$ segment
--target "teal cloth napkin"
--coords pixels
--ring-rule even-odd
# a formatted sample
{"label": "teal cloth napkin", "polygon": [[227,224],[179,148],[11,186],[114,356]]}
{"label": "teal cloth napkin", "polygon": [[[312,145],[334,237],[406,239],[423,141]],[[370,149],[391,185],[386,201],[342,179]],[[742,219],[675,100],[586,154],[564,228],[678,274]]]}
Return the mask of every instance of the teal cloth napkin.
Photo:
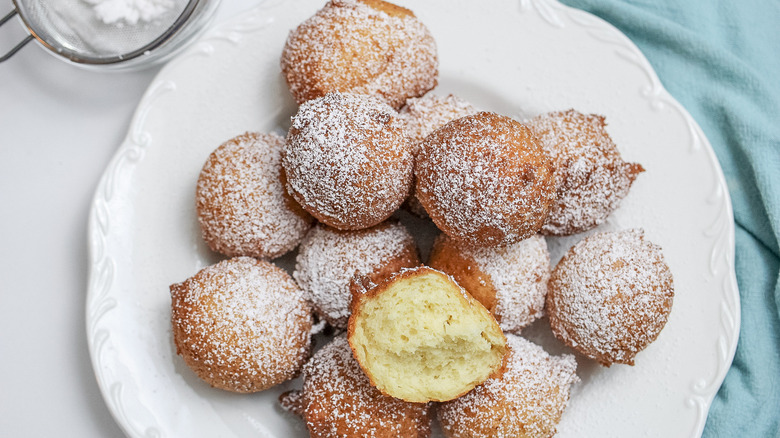
{"label": "teal cloth napkin", "polygon": [[712,144],[725,174],[734,209],[736,234],[735,265],[741,300],[741,330],[734,362],[710,409],[703,437],[780,437],[780,284],[777,279],[780,267],[780,103],[780,2],[769,0],[732,1],[728,0],[561,0],[567,5],[585,10],[613,24],[629,37],[650,61],[665,87],[694,117]]}

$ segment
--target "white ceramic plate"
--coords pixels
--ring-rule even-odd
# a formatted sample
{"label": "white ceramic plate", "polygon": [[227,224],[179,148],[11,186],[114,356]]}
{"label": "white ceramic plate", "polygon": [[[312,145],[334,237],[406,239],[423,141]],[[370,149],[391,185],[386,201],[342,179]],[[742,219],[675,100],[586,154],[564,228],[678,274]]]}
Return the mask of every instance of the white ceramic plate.
{"label": "white ceramic plate", "polygon": [[[606,115],[610,132],[627,160],[639,162],[646,168],[619,209],[601,229],[644,227],[648,238],[662,246],[675,277],[676,297],[670,320],[656,342],[638,356],[636,366],[601,367],[579,358],[579,383],[558,429],[561,437],[615,436],[694,437],[701,435],[710,403],[731,363],[738,336],[739,302],[733,267],[733,218],[724,179],[708,142],[687,112],[666,93],[645,58],[627,38],[600,19],[547,0],[489,2],[435,0],[415,3],[412,7],[438,40],[441,67],[439,93],[454,92],[484,109],[522,118],[551,110],[571,108]],[[198,380],[175,354],[169,323],[169,284],[183,280],[219,258],[202,244],[194,212],[194,189],[197,176],[208,154],[224,140],[248,130],[285,132],[295,108],[280,74],[278,58],[288,31],[320,8],[324,0],[308,0],[286,3],[266,3],[217,27],[161,71],[142,99],[125,140],[103,176],[95,196],[89,222],[91,269],[87,305],[87,333],[93,364],[106,403],[125,432],[132,437],[306,437],[302,422],[278,409],[276,396],[296,382],[258,394],[238,395],[213,389]],[[543,321],[526,333],[555,354],[567,351],[550,337]],[[555,259],[577,238],[550,240]]]}

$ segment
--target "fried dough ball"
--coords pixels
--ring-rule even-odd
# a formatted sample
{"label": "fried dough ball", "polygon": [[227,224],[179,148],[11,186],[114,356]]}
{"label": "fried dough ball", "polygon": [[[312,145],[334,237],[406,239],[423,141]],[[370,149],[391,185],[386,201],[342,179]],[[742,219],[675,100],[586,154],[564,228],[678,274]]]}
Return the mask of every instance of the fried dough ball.
{"label": "fried dough ball", "polygon": [[[442,96],[429,93],[422,97],[409,99],[399,113],[400,118],[405,122],[405,134],[410,141],[413,149],[413,153],[416,157],[419,150],[419,145],[427,135],[452,120],[477,113],[476,109],[468,102],[452,94]],[[404,208],[416,215],[423,218],[428,218],[427,214],[413,192],[404,204]]]}
{"label": "fried dough ball", "polygon": [[439,229],[455,240],[475,245],[489,246],[506,245],[520,241],[538,232],[555,197],[555,188],[553,176],[554,167],[536,138],[526,126],[507,117],[487,112],[482,112],[449,122],[429,135],[422,142],[415,166],[416,196]]}
{"label": "fried dough ball", "polygon": [[450,121],[478,113],[473,105],[461,98],[452,94],[444,96],[429,93],[422,97],[409,99],[399,113],[400,118],[405,122],[405,134],[412,144],[416,155],[417,148],[426,136]]}
{"label": "fried dough ball", "polygon": [[553,204],[541,231],[548,235],[570,235],[591,229],[602,223],[619,205],[621,200],[625,197],[638,174],[645,171],[640,164],[624,162],[615,144],[606,131],[605,117],[597,115],[586,115],[572,109],[541,115],[529,121],[529,126],[540,139],[543,148],[552,158],[556,167],[557,200]]}
{"label": "fried dough ball", "polygon": [[382,393],[410,402],[447,401],[464,394],[494,374],[500,373],[506,348],[506,339],[493,316],[450,277],[426,266],[402,271],[365,292],[354,294],[348,330],[348,339],[356,359],[370,380]]}
{"label": "fried dough ball", "polygon": [[431,433],[431,419],[429,404],[411,403],[384,395],[370,383],[354,357],[345,336],[337,336],[314,355],[303,367],[303,390],[285,393],[279,398],[282,406],[301,416],[305,422],[311,437],[316,438],[361,438],[365,437],[388,438],[428,438]]}
{"label": "fried dough ball", "polygon": [[303,208],[320,221],[335,228],[346,230],[362,229],[378,224],[389,217],[401,204],[409,192],[412,182],[413,160],[410,146],[403,134],[403,126],[393,109],[372,97],[350,94],[333,93],[304,103],[293,118],[287,137],[282,163],[286,175],[288,191]]}
{"label": "fried dough ball", "polygon": [[655,340],[665,325],[672,307],[674,291],[672,274],[664,260],[660,247],[644,239],[644,232],[640,228],[616,232],[597,233],[589,236],[570,248],[552,272],[546,304],[552,330],[556,337],[574,349],[606,366],[616,363],[634,365],[634,356]]}
{"label": "fried dough ball", "polygon": [[285,140],[277,135],[248,132],[228,140],[211,153],[202,169],[197,182],[196,195],[196,207],[203,238],[211,249],[228,256],[248,256],[273,259],[280,256],[295,248],[310,227],[313,220],[286,192],[284,178],[281,172],[281,155]]}
{"label": "fried dough ball", "polygon": [[246,393],[264,390],[296,376],[309,356],[312,319],[309,306],[299,288],[286,272],[267,261],[246,257],[238,257],[222,261],[203,269],[185,281],[170,286],[172,331],[177,352],[198,377],[214,387],[235,392]]}
{"label": "fried dough ball", "polygon": [[502,437],[525,438],[547,438],[556,434],[556,427],[569,401],[571,385],[579,381],[575,373],[576,363],[573,355],[551,356],[539,346],[521,337],[509,333],[507,337],[508,347],[506,370],[500,377],[491,378],[462,397],[439,405],[435,411],[446,438],[485,438]]}
{"label": "fried dough ball", "polygon": [[351,301],[350,282],[355,276],[366,277],[369,281],[377,283],[404,268],[411,268],[420,264],[417,248],[414,239],[402,224],[394,220],[389,220],[371,228],[352,231],[341,231],[319,224],[310,230],[300,246],[293,277],[306,293],[316,312],[326,321],[336,328],[346,329],[350,312],[349,307]]}
{"label": "fried dough ball", "polygon": [[493,314],[504,332],[518,332],[543,315],[547,286],[550,275],[550,257],[545,239],[540,235],[535,235],[516,243],[502,247],[476,247],[455,241],[444,234],[440,234],[435,240],[428,263],[430,267],[440,270],[450,275]]}
{"label": "fried dough ball", "polygon": [[372,95],[383,100],[396,109],[401,107],[408,98],[421,96],[437,85],[438,61],[435,41],[429,31],[414,15],[412,11],[381,0],[332,0],[322,9],[291,32],[282,51],[281,68],[291,92],[298,104],[336,91]]}

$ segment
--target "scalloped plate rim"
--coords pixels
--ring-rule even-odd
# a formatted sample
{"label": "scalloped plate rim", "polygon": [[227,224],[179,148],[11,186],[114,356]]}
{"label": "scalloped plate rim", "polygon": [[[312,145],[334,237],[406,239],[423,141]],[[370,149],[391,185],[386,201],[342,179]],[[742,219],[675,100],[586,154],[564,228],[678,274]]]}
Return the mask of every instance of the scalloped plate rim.
{"label": "scalloped plate rim", "polygon": [[[165,85],[164,80],[182,59],[195,50],[196,42],[162,69],[153,80],[141,99],[130,124],[127,135],[106,168],[95,191],[91,204],[88,222],[89,279],[86,302],[86,324],[89,352],[100,390],[110,411],[126,435],[133,437],[146,437],[157,436],[154,428],[139,430],[133,427],[132,422],[113,400],[118,386],[107,381],[106,373],[111,373],[101,367],[99,358],[104,340],[101,330],[93,330],[97,320],[89,318],[97,312],[101,315],[109,312],[117,303],[110,303],[108,307],[95,304],[99,298],[111,292],[111,274],[116,267],[109,258],[107,266],[102,264],[106,249],[102,240],[108,234],[101,234],[108,210],[107,204],[114,195],[114,184],[124,162],[130,157],[131,161],[143,159],[143,139],[133,138],[144,118],[144,110],[154,99],[157,88]],[[608,22],[587,12],[572,8],[552,0],[520,0],[521,6],[544,4],[580,17],[625,39],[625,43],[646,66],[658,97],[663,97],[675,107],[688,124],[697,130],[704,150],[723,191],[720,195],[724,197],[723,213],[728,219],[722,233],[727,237],[726,261],[727,267],[723,287],[733,294],[733,331],[726,334],[726,369],[708,385],[716,389],[707,394],[702,406],[706,414],[735,356],[740,327],[740,298],[734,270],[734,228],[732,204],[723,173],[713,149],[698,125],[692,117],[665,89],[647,60],[635,44]],[[217,24],[198,40],[203,41],[213,38],[222,30],[227,30],[244,20],[244,12]],[[268,7],[265,2],[246,10],[250,13]],[[701,434],[705,421],[699,421],[697,434]],[[133,154],[141,154],[134,159]]]}

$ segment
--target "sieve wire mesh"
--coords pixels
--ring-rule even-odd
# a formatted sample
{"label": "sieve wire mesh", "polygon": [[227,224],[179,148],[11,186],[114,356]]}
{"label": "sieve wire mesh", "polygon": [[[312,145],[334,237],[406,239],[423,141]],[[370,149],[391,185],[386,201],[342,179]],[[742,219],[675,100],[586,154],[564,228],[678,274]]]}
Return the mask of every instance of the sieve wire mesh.
{"label": "sieve wire mesh", "polygon": [[167,32],[187,8],[189,3],[198,0],[169,0],[163,13],[149,21],[139,20],[133,23],[122,20],[106,24],[97,13],[95,5],[96,0],[15,0],[19,11],[29,27],[41,41],[48,45],[56,52],[72,59],[82,60],[87,59],[95,60],[122,59],[132,53],[144,49]]}

